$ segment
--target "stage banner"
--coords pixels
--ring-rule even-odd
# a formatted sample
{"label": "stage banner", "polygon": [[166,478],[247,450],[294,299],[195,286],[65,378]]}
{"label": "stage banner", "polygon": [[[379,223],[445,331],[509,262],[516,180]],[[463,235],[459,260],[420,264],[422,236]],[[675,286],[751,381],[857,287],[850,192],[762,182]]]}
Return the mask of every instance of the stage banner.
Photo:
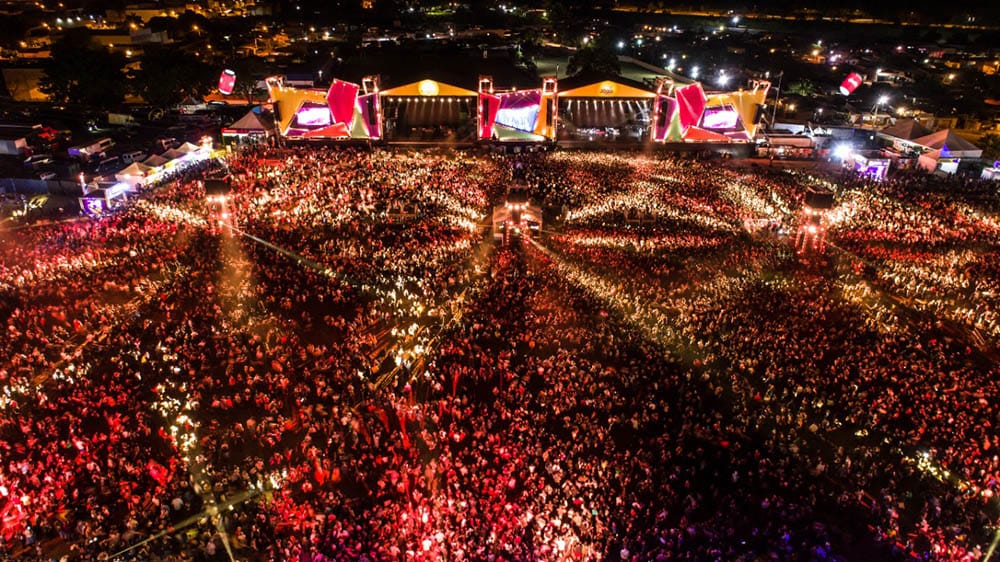
{"label": "stage banner", "polygon": [[496,117],[500,106],[500,97],[491,94],[479,93],[479,100],[480,132],[479,139],[491,139],[493,128],[496,121]]}
{"label": "stage banner", "polygon": [[707,103],[707,98],[702,88],[700,83],[694,83],[676,89],[675,94],[679,108],[679,116],[682,129],[686,131],[689,127],[697,125],[701,118]]}
{"label": "stage banner", "polygon": [[361,118],[368,132],[370,138],[379,139],[379,125],[378,121],[379,117],[379,98],[378,94],[373,93],[358,97],[358,104],[360,108]]}
{"label": "stage banner", "polygon": [[662,142],[666,139],[671,125],[675,119],[678,111],[678,104],[675,99],[665,96],[659,96],[656,101],[658,109],[657,119],[654,134],[654,140]]}
{"label": "stage banner", "polygon": [[334,80],[331,85],[326,98],[332,117],[334,123],[350,124],[353,117],[357,98],[357,94],[360,88],[358,85],[338,80]]}

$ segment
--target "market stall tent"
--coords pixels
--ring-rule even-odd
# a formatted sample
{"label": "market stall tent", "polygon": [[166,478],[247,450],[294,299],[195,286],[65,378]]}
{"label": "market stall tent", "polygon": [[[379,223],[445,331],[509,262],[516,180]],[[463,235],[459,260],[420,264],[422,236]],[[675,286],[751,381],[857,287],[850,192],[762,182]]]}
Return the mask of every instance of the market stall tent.
{"label": "market stall tent", "polygon": [[942,157],[959,158],[978,158],[982,156],[982,150],[969,141],[963,138],[950,129],[946,129],[925,136],[914,139],[913,142],[931,151],[939,150]]}
{"label": "market stall tent", "polygon": [[137,186],[143,185],[153,169],[154,168],[138,162],[134,162],[114,175],[119,182],[127,183],[134,188]]}
{"label": "market stall tent", "polygon": [[950,128],[920,138],[914,139],[913,143],[923,148],[925,152],[918,157],[918,166],[931,173],[938,170],[947,173],[956,173],[960,159],[975,159],[981,157],[983,151],[972,143],[956,134]]}
{"label": "market stall tent", "polygon": [[262,112],[261,108],[257,107],[250,111],[238,120],[227,127],[223,128],[221,132],[223,139],[262,139],[270,136],[274,128],[274,123],[269,112],[266,117]]}

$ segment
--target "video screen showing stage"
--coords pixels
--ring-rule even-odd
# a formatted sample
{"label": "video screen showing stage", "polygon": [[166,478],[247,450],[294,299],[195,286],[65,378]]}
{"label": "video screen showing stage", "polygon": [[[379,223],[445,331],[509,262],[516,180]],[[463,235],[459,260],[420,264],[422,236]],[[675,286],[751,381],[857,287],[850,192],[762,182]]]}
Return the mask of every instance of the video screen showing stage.
{"label": "video screen showing stage", "polygon": [[[546,137],[538,133],[542,119],[542,107],[543,97],[541,89],[480,95],[480,100],[482,114],[482,137],[499,141],[532,142],[545,141]],[[553,103],[549,98],[548,103]]]}
{"label": "video screen showing stage", "polygon": [[292,128],[297,129],[312,130],[331,125],[333,121],[331,112],[328,105],[308,102],[302,105],[293,117]]}
{"label": "video screen showing stage", "polygon": [[516,93],[510,93],[499,95],[500,102],[495,121],[496,125],[528,133],[533,133],[537,122],[541,99],[541,92],[536,90]]}

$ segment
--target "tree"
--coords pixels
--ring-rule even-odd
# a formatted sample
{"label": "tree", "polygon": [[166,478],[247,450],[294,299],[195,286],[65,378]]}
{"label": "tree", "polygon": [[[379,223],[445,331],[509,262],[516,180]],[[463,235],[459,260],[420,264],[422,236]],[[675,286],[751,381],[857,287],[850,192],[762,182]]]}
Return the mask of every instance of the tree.
{"label": "tree", "polygon": [[266,77],[268,67],[262,59],[255,57],[246,57],[248,58],[235,59],[229,68],[236,72],[236,82],[233,93],[246,97],[250,103],[253,103],[254,96],[257,92],[257,84],[258,80]]}
{"label": "tree", "polygon": [[798,95],[804,97],[811,97],[815,95],[818,89],[816,84],[809,80],[804,79],[793,83],[788,86],[787,93]]}
{"label": "tree", "polygon": [[146,49],[140,59],[140,67],[132,74],[131,87],[132,92],[142,97],[147,103],[159,107],[170,106],[189,95],[202,95],[209,92],[214,87],[217,75],[209,66],[202,62],[168,47],[152,46]]}
{"label": "tree", "polygon": [[610,49],[600,46],[594,46],[580,49],[570,57],[567,67],[567,75],[574,75],[583,72],[602,74],[609,74],[616,75],[620,74],[621,68],[617,57]]}
{"label": "tree", "polygon": [[23,16],[9,16],[5,15],[0,17],[0,44],[7,46],[12,46],[17,45],[19,41],[25,38],[26,33],[29,29],[29,25]]}
{"label": "tree", "polygon": [[126,58],[120,54],[92,44],[86,29],[73,29],[68,31],[52,45],[50,58],[43,64],[44,76],[40,82],[40,89],[56,102],[73,102],[102,108],[116,105],[123,100],[127,87],[126,76],[123,70]]}
{"label": "tree", "polygon": [[544,0],[543,5],[549,21],[560,42],[568,44],[575,44],[579,41],[598,10],[604,9],[606,2],[583,2],[576,0]]}
{"label": "tree", "polygon": [[993,133],[989,133],[980,138],[977,143],[979,147],[983,150],[983,158],[989,160],[996,160],[1000,159],[1000,135]]}

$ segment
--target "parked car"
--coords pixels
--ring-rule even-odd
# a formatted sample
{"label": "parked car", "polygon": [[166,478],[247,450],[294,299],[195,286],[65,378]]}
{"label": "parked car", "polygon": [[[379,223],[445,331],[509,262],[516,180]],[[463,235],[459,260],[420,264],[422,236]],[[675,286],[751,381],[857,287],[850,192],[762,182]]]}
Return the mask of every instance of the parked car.
{"label": "parked car", "polygon": [[39,154],[30,156],[24,160],[24,165],[34,168],[40,166],[53,163],[55,158],[50,154]]}
{"label": "parked car", "polygon": [[145,151],[137,150],[133,151],[127,152],[121,155],[121,158],[124,163],[129,164],[134,162],[141,161],[146,157],[147,153]]}

